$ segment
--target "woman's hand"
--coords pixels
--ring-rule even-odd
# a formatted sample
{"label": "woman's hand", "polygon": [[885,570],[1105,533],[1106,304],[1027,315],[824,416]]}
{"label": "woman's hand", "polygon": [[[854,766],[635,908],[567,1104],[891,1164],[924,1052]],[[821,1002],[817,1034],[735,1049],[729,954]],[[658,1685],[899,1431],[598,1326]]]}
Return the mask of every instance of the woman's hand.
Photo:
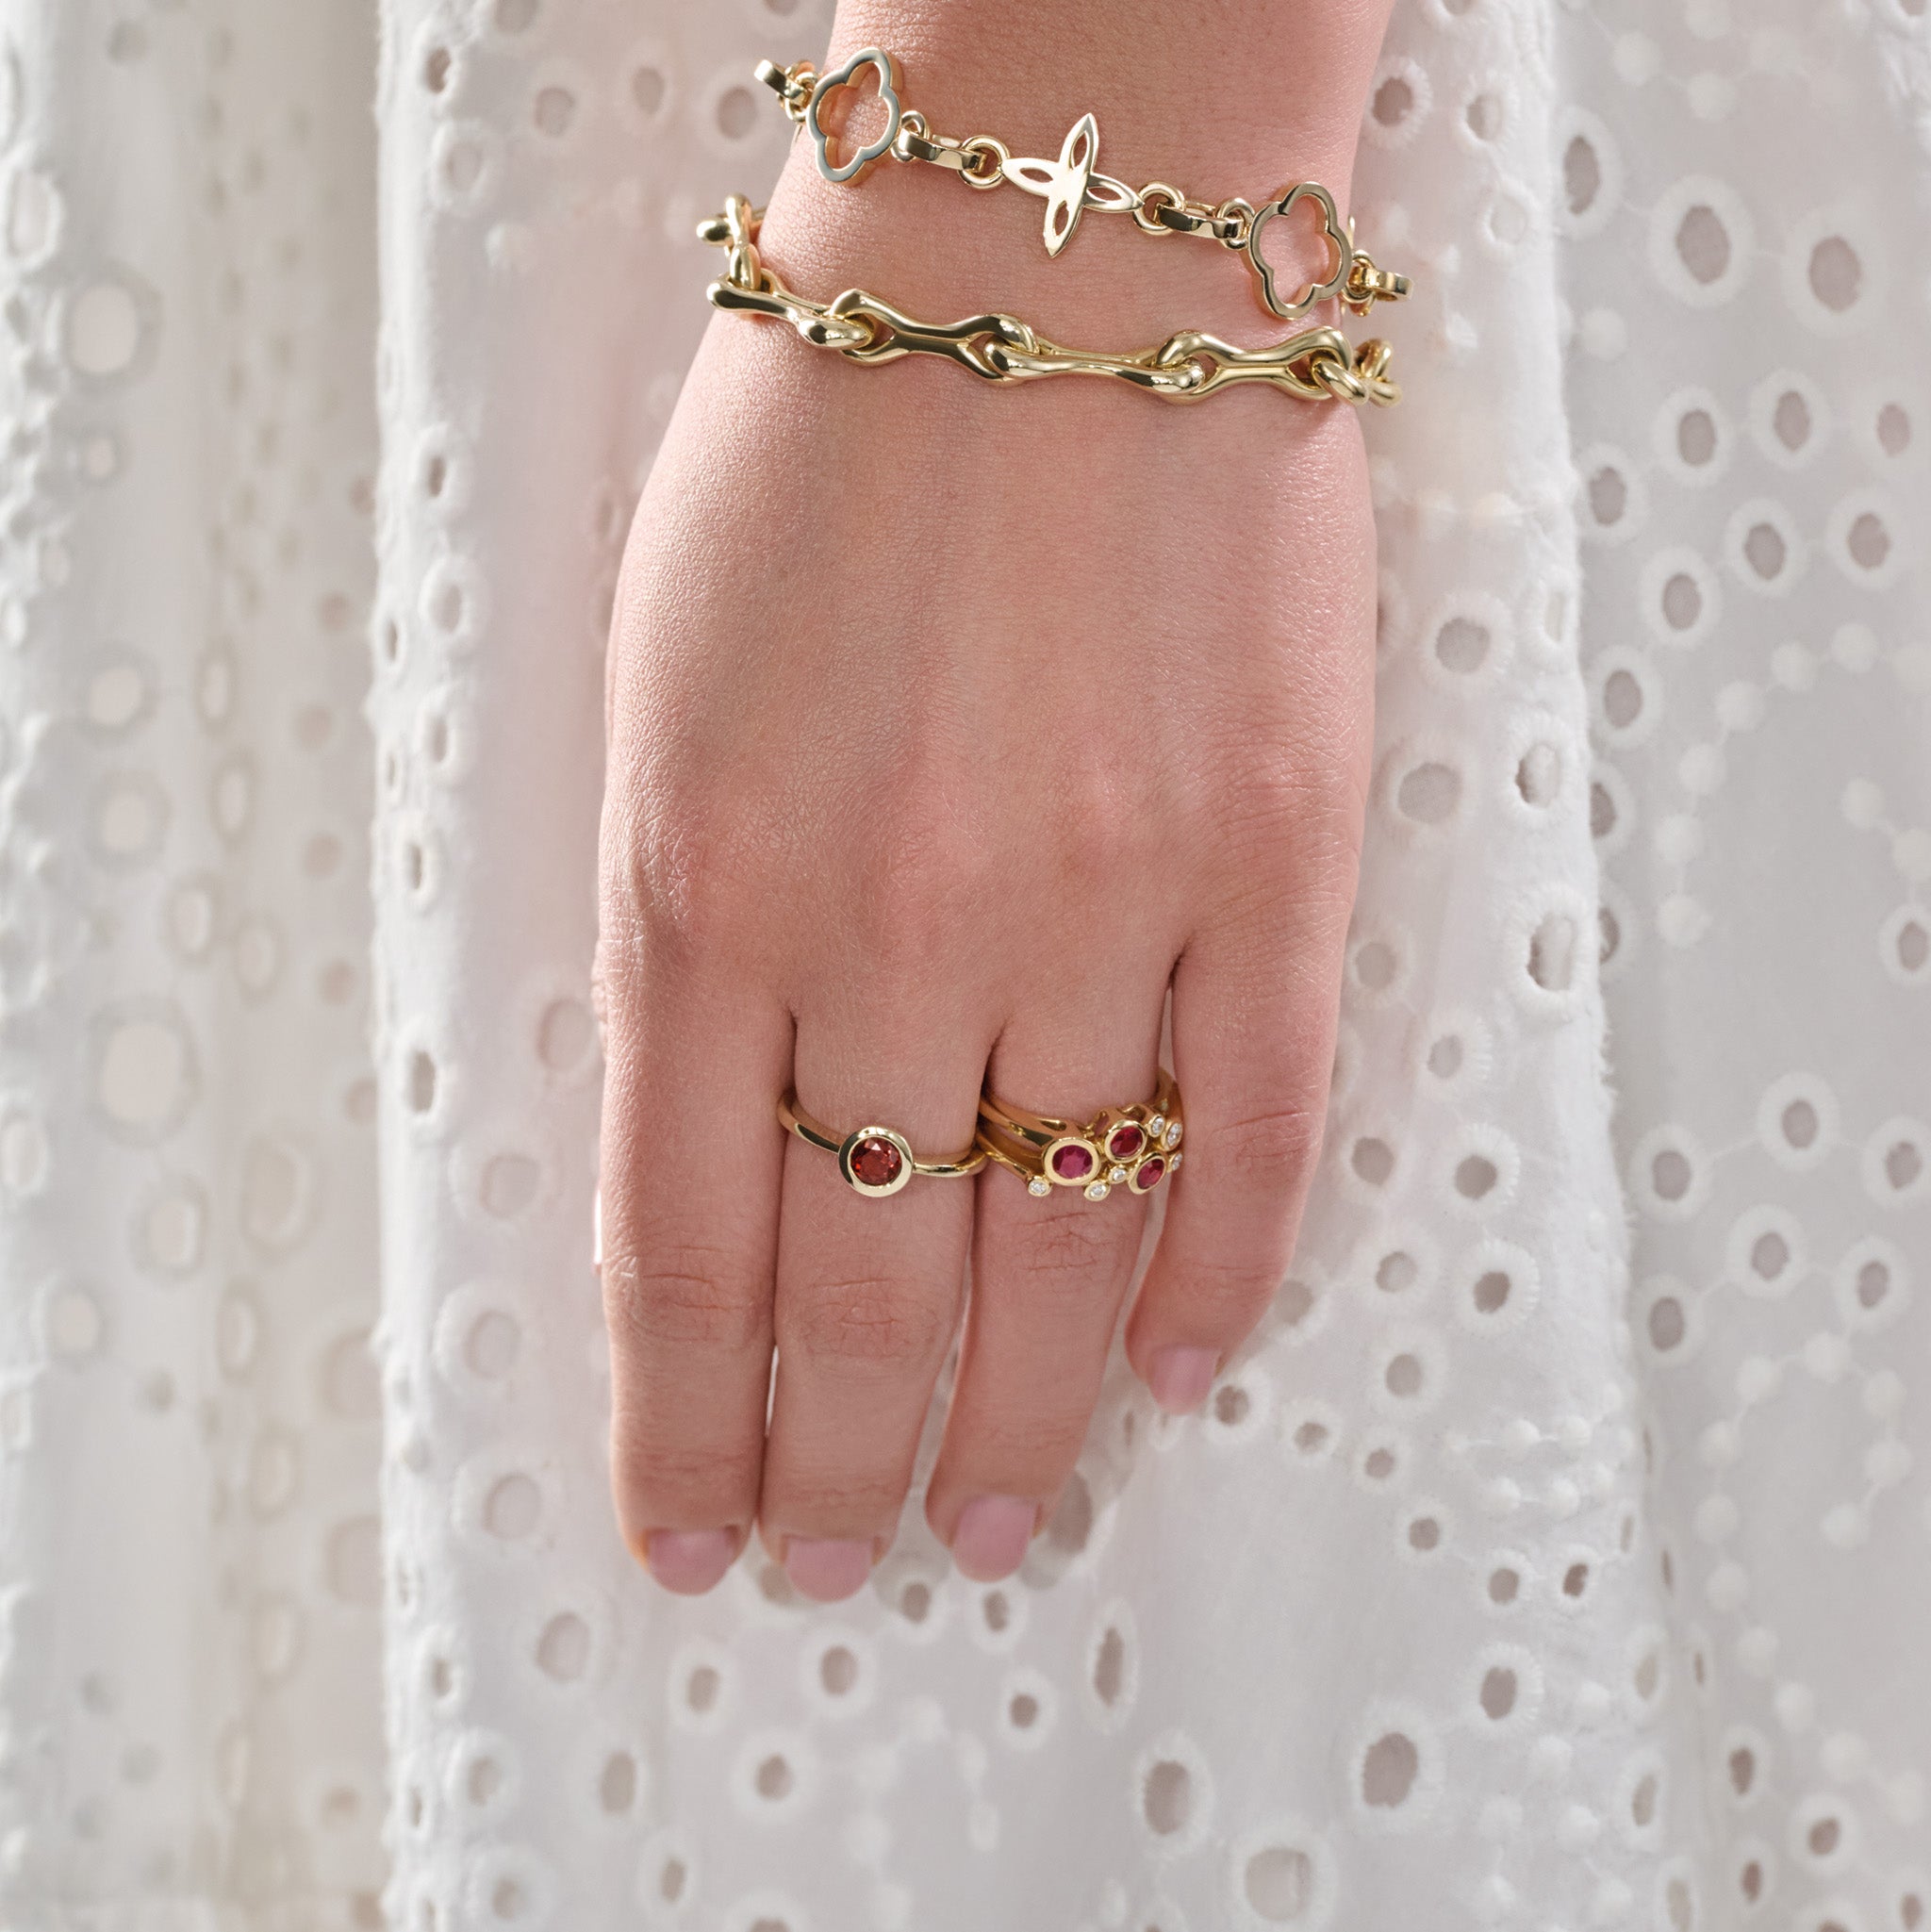
{"label": "woman's hand", "polygon": [[[719,317],[707,337],[637,514],[615,624],[602,867],[602,980],[608,1055],[602,1185],[604,1284],[615,1371],[614,1481],[625,1535],[668,1588],[708,1589],[756,1525],[807,1596],[849,1595],[893,1537],[971,1261],[971,1309],[927,1515],[966,1575],[988,1580],[1015,1570],[1081,1449],[1144,1230],[1142,1198],[1035,1197],[1006,1169],[866,1199],[841,1182],[833,1158],[781,1132],[775,1107],[787,1087],[833,1132],[883,1121],[929,1159],[970,1147],[982,1081],[1024,1108],[1080,1118],[1153,1093],[1167,993],[1188,1154],[1126,1337],[1131,1361],[1166,1409],[1190,1410],[1266,1307],[1285,1270],[1321,1130],[1370,751],[1374,548],[1361,438],[1350,410],[1246,391],[1179,408],[1096,382],[998,390],[933,363],[864,371],[741,318]],[[946,180],[826,190],[795,161],[767,223],[767,254],[796,287],[825,295],[853,280],[927,317],[1011,306],[1057,338],[1126,347],[1192,323],[1233,332],[1240,271],[1203,250],[1182,263],[1127,226],[1070,279],[1093,217],[1058,265],[1032,260]]]}

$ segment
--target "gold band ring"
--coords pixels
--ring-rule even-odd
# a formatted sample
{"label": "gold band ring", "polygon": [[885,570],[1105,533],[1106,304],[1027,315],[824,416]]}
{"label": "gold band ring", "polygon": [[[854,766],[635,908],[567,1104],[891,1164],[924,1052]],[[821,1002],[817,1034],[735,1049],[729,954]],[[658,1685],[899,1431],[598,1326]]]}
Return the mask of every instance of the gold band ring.
{"label": "gold band ring", "polygon": [[920,1161],[904,1137],[895,1130],[876,1124],[862,1126],[840,1139],[799,1107],[795,1091],[787,1092],[778,1105],[778,1118],[784,1127],[805,1143],[836,1155],[840,1175],[856,1192],[874,1198],[896,1194],[915,1176],[944,1179],[971,1177],[984,1165],[989,1155],[977,1144],[958,1157],[938,1161]]}
{"label": "gold band ring", "polygon": [[1116,1185],[1144,1196],[1180,1165],[1183,1125],[1180,1092],[1172,1075],[1162,1068],[1154,1097],[1147,1102],[1105,1109],[1085,1124],[1032,1113],[999,1099],[988,1090],[981,1097],[978,1145],[987,1157],[1025,1177],[1030,1194],[1044,1197],[1055,1186],[1079,1187],[1089,1200],[1103,1200]]}

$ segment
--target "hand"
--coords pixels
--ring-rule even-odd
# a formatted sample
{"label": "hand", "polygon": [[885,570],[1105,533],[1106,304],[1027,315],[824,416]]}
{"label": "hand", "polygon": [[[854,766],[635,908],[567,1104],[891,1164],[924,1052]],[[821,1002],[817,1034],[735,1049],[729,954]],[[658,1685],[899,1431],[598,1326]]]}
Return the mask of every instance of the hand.
{"label": "hand", "polygon": [[[972,1304],[926,1514],[966,1575],[989,1580],[1015,1570],[1080,1452],[1143,1235],[1144,1200],[1032,1196],[1003,1168],[867,1200],[842,1183],[833,1158],[780,1132],[774,1106],[788,1086],[834,1132],[883,1121],[929,1158],[969,1148],[982,1082],[1026,1108],[1081,1118],[1153,1092],[1167,991],[1188,1156],[1126,1334],[1130,1361],[1166,1409],[1190,1410],[1266,1307],[1285,1270],[1321,1130],[1370,753],[1375,551],[1359,427],[1350,410],[1246,391],[1179,408],[1092,381],[996,390],[932,363],[862,371],[741,317],[718,317],[704,343],[636,517],[613,633],[601,962],[608,1051],[602,1186],[605,1295],[615,1376],[614,1484],[625,1536],[665,1586],[709,1589],[756,1526],[803,1593],[827,1600],[855,1592],[895,1533],[936,1379],[957,1331],[969,1253]],[[794,164],[766,226],[773,260],[798,288],[824,293],[856,280],[925,316],[1010,305],[1063,339],[1137,344],[1190,322],[1231,332],[1237,272],[1213,260],[1146,269],[1129,234],[1056,299],[1092,312],[1082,334],[1049,310],[1054,284],[1003,243],[886,238]],[[985,211],[947,206],[953,240]],[[1233,279],[1210,313],[1211,271]]]}

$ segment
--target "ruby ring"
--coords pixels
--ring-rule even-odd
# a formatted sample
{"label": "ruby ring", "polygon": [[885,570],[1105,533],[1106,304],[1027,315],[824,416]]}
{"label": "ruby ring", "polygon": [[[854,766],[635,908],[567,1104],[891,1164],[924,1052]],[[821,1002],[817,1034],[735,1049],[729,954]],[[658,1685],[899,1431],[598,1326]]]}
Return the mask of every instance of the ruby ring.
{"label": "ruby ring", "polygon": [[1183,1126],[1179,1090],[1171,1074],[1162,1069],[1153,1099],[1122,1107],[1109,1107],[1085,1124],[1029,1112],[999,1098],[988,1090],[981,1097],[978,1145],[985,1157],[1021,1175],[1032,1196],[1045,1197],[1056,1187],[1078,1187],[1088,1200],[1101,1201],[1117,1186],[1144,1196],[1180,1164]]}
{"label": "ruby ring", "polygon": [[943,1179],[970,1177],[985,1164],[989,1154],[978,1146],[954,1158],[933,1161],[918,1160],[904,1136],[893,1129],[874,1124],[861,1127],[840,1138],[800,1108],[795,1091],[787,1093],[779,1103],[778,1117],[782,1125],[807,1144],[836,1155],[841,1177],[858,1193],[873,1198],[897,1194],[916,1176]]}

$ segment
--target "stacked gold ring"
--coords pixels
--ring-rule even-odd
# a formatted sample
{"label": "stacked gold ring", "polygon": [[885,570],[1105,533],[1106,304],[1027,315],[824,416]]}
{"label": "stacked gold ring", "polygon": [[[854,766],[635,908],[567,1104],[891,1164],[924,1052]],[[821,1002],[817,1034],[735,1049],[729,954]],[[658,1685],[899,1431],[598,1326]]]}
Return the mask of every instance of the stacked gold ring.
{"label": "stacked gold ring", "polygon": [[980,1123],[973,1147],[956,1157],[922,1161],[899,1131],[870,1123],[840,1137],[800,1107],[795,1091],[785,1093],[777,1109],[781,1124],[803,1142],[836,1156],[840,1177],[860,1195],[881,1198],[899,1192],[915,1177],[948,1179],[971,1177],[991,1161],[1020,1175],[1033,1197],[1048,1197],[1055,1187],[1078,1188],[1090,1202],[1103,1200],[1118,1186],[1144,1197],[1180,1165],[1183,1125],[1180,1091],[1171,1074],[1162,1068],[1154,1096],[1148,1101],[1104,1109],[1086,1123],[1032,1113],[983,1092],[979,1103]]}
{"label": "stacked gold ring", "polygon": [[1180,1166],[1183,1121],[1179,1089],[1171,1074],[1162,1068],[1154,1097],[1147,1102],[1104,1109],[1086,1123],[1031,1113],[996,1098],[989,1090],[981,1097],[977,1146],[985,1157],[1021,1175],[1033,1197],[1047,1197],[1054,1187],[1078,1187],[1088,1200],[1103,1200],[1116,1186],[1145,1196]]}

